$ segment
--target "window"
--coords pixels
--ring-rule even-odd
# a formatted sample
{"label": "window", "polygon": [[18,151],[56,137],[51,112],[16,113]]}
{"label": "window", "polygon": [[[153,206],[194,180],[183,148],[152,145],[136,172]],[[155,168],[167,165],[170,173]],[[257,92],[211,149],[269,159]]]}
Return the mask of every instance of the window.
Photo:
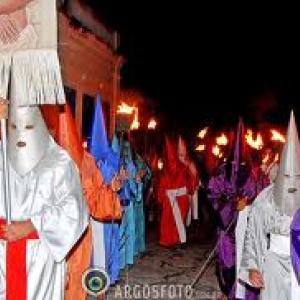
{"label": "window", "polygon": [[92,125],[94,113],[95,106],[95,102],[94,97],[84,94],[83,97],[83,101],[82,120],[82,138],[88,142],[88,144],[89,144],[91,136]]}
{"label": "window", "polygon": [[66,100],[71,110],[73,116],[75,119],[76,103],[76,90],[73,89],[66,86],[64,88],[65,92]]}

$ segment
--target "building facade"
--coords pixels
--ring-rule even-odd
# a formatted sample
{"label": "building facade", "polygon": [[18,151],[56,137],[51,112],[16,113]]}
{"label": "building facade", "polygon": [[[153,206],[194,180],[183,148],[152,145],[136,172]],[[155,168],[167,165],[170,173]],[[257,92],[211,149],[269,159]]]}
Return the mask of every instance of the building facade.
{"label": "building facade", "polygon": [[97,29],[97,35],[90,30],[87,30],[80,26],[76,25],[72,19],[64,13],[59,12],[59,53],[67,100],[70,105],[76,120],[77,127],[79,134],[82,139],[88,139],[91,125],[95,99],[98,94],[101,96],[108,132],[111,136],[114,131],[115,125],[115,115],[117,103],[119,97],[120,83],[120,71],[122,64],[122,58],[117,54],[118,42],[118,35],[114,32],[109,32],[99,21]]}

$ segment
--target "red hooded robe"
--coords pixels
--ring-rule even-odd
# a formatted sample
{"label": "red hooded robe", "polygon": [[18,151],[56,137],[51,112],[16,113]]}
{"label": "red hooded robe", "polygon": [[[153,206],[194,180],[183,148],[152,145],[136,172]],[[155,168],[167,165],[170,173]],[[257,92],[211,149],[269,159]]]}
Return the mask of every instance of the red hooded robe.
{"label": "red hooded robe", "polygon": [[177,143],[172,142],[169,138],[166,138],[166,143],[165,147],[166,155],[164,171],[160,179],[158,190],[158,199],[161,206],[162,212],[160,226],[160,236],[159,243],[163,246],[171,246],[186,242],[186,236],[185,229],[186,219],[190,206],[190,197],[189,195],[193,193],[193,187],[190,178],[190,173],[185,165],[178,160],[178,148]]}

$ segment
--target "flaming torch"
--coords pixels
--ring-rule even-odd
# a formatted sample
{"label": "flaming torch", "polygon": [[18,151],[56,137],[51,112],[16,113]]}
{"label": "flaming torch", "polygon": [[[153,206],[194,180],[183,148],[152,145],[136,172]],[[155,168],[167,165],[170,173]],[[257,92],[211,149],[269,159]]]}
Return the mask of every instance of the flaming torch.
{"label": "flaming torch", "polygon": [[285,138],[281,133],[274,129],[271,129],[270,131],[272,135],[271,138],[272,141],[276,141],[281,143],[285,143]]}
{"label": "flaming torch", "polygon": [[134,112],[135,108],[134,106],[130,106],[127,104],[123,102],[118,106],[117,113],[118,114],[126,114],[130,115]]}
{"label": "flaming torch", "polygon": [[156,120],[152,118],[149,122],[148,125],[148,129],[150,130],[154,130],[156,128],[157,124]]}
{"label": "flaming torch", "polygon": [[228,139],[227,137],[223,132],[220,136],[216,137],[216,141],[217,145],[222,146],[226,146],[228,143]]}
{"label": "flaming torch", "polygon": [[223,154],[221,151],[220,147],[217,145],[216,145],[212,147],[212,151],[213,155],[214,155],[219,158],[222,158]]}
{"label": "flaming torch", "polygon": [[205,150],[206,146],[203,144],[201,144],[197,146],[195,150],[196,151],[201,152]]}
{"label": "flaming torch", "polygon": [[208,129],[208,127],[203,128],[205,129],[200,130],[197,136],[198,137],[201,139],[204,139],[205,135],[206,136]]}
{"label": "flaming torch", "polygon": [[138,108],[135,108],[134,111],[134,118],[132,123],[130,127],[130,130],[135,130],[139,129],[140,125],[140,123],[138,117]]}
{"label": "flaming torch", "polygon": [[262,136],[259,132],[258,134],[257,132],[256,139],[254,139],[254,135],[252,130],[250,129],[248,129],[246,134],[245,137],[247,144],[254,149],[259,150],[261,150],[263,146],[263,141]]}
{"label": "flaming torch", "polygon": [[[121,132],[127,131],[130,129],[133,122],[133,117],[136,118],[135,109],[137,109],[133,106],[130,106],[127,104],[123,102],[118,106],[118,108],[116,114],[116,118],[117,130]],[[134,113],[134,117],[133,115]]]}

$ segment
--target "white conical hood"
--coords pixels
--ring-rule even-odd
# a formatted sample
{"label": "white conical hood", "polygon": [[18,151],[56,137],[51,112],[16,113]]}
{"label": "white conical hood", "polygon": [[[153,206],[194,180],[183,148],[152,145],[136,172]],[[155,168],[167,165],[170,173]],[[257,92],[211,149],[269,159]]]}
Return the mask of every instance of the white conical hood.
{"label": "white conical hood", "polygon": [[22,176],[31,171],[38,163],[41,160],[47,149],[49,144],[50,136],[39,108],[35,106],[27,107],[21,107],[11,106],[9,116],[8,141],[8,154],[11,165],[18,174]]}
{"label": "white conical hood", "polygon": [[284,146],[280,161],[279,169],[275,180],[274,193],[274,200],[281,212],[286,214],[292,216],[295,212],[300,206],[300,146],[297,128],[294,116],[293,111],[291,113],[289,125],[287,133],[286,142]]}

